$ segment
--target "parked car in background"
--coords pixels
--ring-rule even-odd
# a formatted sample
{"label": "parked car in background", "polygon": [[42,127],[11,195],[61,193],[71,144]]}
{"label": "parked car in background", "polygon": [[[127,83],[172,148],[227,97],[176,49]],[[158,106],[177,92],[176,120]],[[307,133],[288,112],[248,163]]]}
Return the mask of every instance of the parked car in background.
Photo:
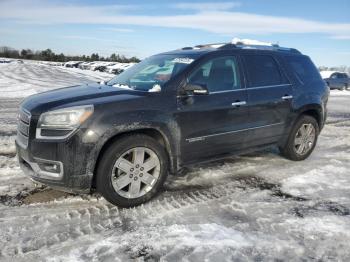
{"label": "parked car in background", "polygon": [[83,69],[81,70],[86,70],[90,68],[90,67],[93,62],[84,62],[80,64],[79,64],[78,68]]}
{"label": "parked car in background", "polygon": [[78,68],[81,63],[84,63],[81,61],[68,61],[70,62],[66,62],[64,65],[64,67],[73,68]]}
{"label": "parked car in background", "polygon": [[121,73],[135,64],[137,63],[116,63],[115,65],[109,66],[107,68],[106,72],[114,74],[116,74],[116,75]]}
{"label": "parked car in background", "polygon": [[152,56],[131,67],[108,82],[59,89],[30,96],[21,102],[19,115],[16,142],[18,160],[21,167],[32,179],[59,189],[78,192],[89,192],[96,190],[113,204],[125,207],[139,205],[149,200],[159,192],[169,173],[177,175],[184,167],[237,154],[261,149],[268,146],[277,146],[284,157],[296,161],[304,160],[311,154],[326,120],[329,90],[310,58],[293,48],[283,48],[276,45],[259,45],[255,41],[251,46],[240,41],[221,44],[209,44],[184,48]]}
{"label": "parked car in background", "polygon": [[11,63],[13,60],[5,58],[0,58],[0,63]]}
{"label": "parked car in background", "polygon": [[349,89],[350,85],[350,79],[347,73],[342,72],[330,71],[321,71],[320,73],[322,77],[329,87],[331,89],[335,89],[342,90]]}
{"label": "parked car in background", "polygon": [[116,62],[112,62],[100,61],[96,61],[98,62],[94,62],[94,64],[90,66],[90,70],[95,71],[99,71],[104,72],[107,68],[107,66],[111,66],[115,64],[116,64]]}

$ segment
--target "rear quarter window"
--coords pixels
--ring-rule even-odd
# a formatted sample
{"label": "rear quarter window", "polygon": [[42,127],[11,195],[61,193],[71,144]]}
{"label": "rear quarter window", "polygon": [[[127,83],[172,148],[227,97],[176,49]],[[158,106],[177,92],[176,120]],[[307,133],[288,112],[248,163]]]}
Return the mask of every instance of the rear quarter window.
{"label": "rear quarter window", "polygon": [[279,85],[288,83],[288,82],[280,70],[279,66],[273,57],[269,55],[245,55],[244,58],[245,67],[247,72],[249,87],[255,87],[268,86]]}
{"label": "rear quarter window", "polygon": [[318,70],[309,57],[305,56],[285,56],[284,58],[291,69],[298,79],[300,82],[305,83],[310,82],[316,80],[320,80],[322,79]]}

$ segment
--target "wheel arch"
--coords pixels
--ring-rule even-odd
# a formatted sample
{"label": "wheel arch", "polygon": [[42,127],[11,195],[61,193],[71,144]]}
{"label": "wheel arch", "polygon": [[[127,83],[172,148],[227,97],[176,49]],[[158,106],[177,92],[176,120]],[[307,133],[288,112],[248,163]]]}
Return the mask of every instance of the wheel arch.
{"label": "wheel arch", "polygon": [[296,120],[301,116],[304,115],[308,115],[316,119],[320,129],[322,128],[324,123],[322,122],[324,121],[323,118],[322,107],[318,104],[311,104],[313,105],[308,105],[301,108],[298,112]]}
{"label": "wheel arch", "polygon": [[127,130],[113,135],[106,140],[103,144],[98,153],[97,157],[93,166],[91,167],[93,175],[91,187],[95,189],[96,183],[96,172],[101,159],[104,153],[110,146],[114,142],[128,136],[132,135],[141,134],[146,135],[151,137],[161,144],[166,150],[170,167],[170,172],[175,172],[176,166],[175,161],[172,156],[173,156],[173,151],[171,147],[170,142],[167,136],[163,132],[158,129],[154,128],[142,128],[138,129],[132,130]]}

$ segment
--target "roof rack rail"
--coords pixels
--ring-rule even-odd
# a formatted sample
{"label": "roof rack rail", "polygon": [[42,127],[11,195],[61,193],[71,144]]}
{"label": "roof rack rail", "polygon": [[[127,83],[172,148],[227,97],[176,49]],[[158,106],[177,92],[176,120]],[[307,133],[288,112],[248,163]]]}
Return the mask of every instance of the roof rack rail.
{"label": "roof rack rail", "polygon": [[214,48],[222,50],[239,48],[240,49],[249,49],[266,50],[275,51],[288,52],[297,54],[301,54],[302,53],[298,50],[294,48],[281,47],[277,44],[265,44],[267,45],[259,44],[249,44],[242,42],[237,41],[239,42],[233,43],[219,43],[203,44],[197,45],[193,47],[184,47],[180,49],[185,50],[199,49],[206,48]]}
{"label": "roof rack rail", "polygon": [[277,51],[282,51],[295,53],[298,54],[302,54],[300,51],[294,48],[280,47],[276,48],[279,50]]}
{"label": "roof rack rail", "polygon": [[235,44],[229,43],[227,44],[222,46],[217,49],[232,49],[237,48],[244,49],[248,49],[267,50],[275,51],[290,52],[300,54],[302,53],[298,50],[294,48],[281,47],[277,44],[267,45],[259,45],[245,44],[237,43]]}
{"label": "roof rack rail", "polygon": [[227,43],[218,48],[219,49],[228,49],[237,48],[237,45],[232,43]]}
{"label": "roof rack rail", "polygon": [[221,46],[227,44],[225,43],[211,43],[207,44],[204,44],[196,45],[195,48],[219,48]]}

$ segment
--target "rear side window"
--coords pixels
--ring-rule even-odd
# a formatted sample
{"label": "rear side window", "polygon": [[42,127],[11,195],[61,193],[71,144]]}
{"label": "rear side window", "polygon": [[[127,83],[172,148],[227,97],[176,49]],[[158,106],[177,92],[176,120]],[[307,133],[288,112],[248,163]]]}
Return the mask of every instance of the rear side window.
{"label": "rear side window", "polygon": [[285,56],[285,59],[301,82],[305,83],[308,82],[315,80],[321,80],[321,77],[319,72],[315,66],[312,62],[309,57],[305,56]]}
{"label": "rear side window", "polygon": [[252,87],[269,86],[274,85],[278,85],[287,83],[286,79],[282,75],[279,69],[278,65],[272,56],[266,55],[246,55],[244,57],[246,69],[247,70],[249,86]]}

